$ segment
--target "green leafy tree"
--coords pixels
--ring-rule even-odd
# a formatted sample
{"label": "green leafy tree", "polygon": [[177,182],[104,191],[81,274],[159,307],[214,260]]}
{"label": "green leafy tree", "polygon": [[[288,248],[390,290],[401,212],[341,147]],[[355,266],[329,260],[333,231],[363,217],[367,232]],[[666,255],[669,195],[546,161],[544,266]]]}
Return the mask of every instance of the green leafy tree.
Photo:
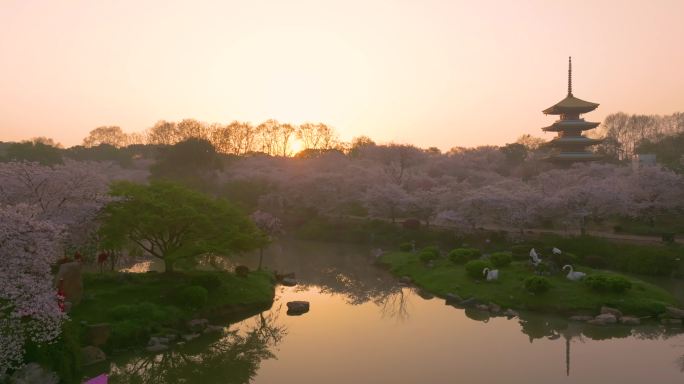
{"label": "green leafy tree", "polygon": [[42,142],[37,142],[25,141],[27,142],[13,143],[7,147],[5,159],[8,161],[20,161],[37,162],[44,165],[49,165],[60,164],[63,162],[62,157],[61,150],[57,147],[46,144]]}
{"label": "green leafy tree", "polygon": [[221,157],[210,142],[203,139],[191,138],[169,147],[163,148],[156,163],[150,169],[152,178],[177,181],[187,185],[202,189],[213,178],[214,172],[222,168]]}
{"label": "green leafy tree", "polygon": [[102,246],[109,249],[125,247],[131,243],[165,262],[166,272],[172,272],[176,263],[192,264],[199,255],[210,253],[226,256],[234,253],[258,248],[266,238],[246,216],[225,200],[212,198],[201,193],[170,182],[154,181],[149,186],[125,182],[114,183],[110,194],[117,199],[108,205],[103,212],[100,233],[102,237]]}

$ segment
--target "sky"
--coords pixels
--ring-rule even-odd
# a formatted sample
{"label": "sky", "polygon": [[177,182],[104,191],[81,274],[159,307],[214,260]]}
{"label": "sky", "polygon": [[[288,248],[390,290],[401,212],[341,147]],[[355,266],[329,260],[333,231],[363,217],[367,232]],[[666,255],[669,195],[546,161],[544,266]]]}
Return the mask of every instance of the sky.
{"label": "sky", "polygon": [[192,118],[208,122],[250,121],[256,124],[270,118],[292,123],[323,122],[335,128],[344,141],[363,134],[381,142],[411,143],[423,147],[435,146],[445,150],[457,146],[500,145],[515,141],[522,133],[552,139],[539,129],[555,119],[540,112],[563,98],[567,91],[567,56],[573,56],[573,90],[576,97],[602,104],[585,118],[597,122],[610,113],[667,114],[684,110],[684,0],[576,0],[572,1],[532,0],[469,1],[451,0],[246,0],[242,1],[104,0],[0,0],[0,142],[49,136],[67,146],[79,144],[89,131],[101,125],[117,125],[127,132],[142,131],[160,120]]}

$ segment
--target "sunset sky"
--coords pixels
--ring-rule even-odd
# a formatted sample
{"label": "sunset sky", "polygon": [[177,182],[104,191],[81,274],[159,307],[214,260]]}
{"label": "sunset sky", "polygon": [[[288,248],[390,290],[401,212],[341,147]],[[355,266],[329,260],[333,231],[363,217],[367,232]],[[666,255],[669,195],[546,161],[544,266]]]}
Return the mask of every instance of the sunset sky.
{"label": "sunset sky", "polygon": [[251,121],[255,124],[269,118],[296,124],[309,121],[329,123],[346,140],[363,133],[380,142],[395,141],[442,148],[508,143],[526,132],[549,139],[539,128],[554,121],[540,112],[566,96],[567,56],[573,55],[575,96],[602,104],[585,118],[596,121],[613,112],[665,114],[684,110],[684,0],[471,1],[279,0],[266,1],[74,0],[59,1],[0,0],[0,142],[40,136],[51,137],[67,146],[80,143],[90,130],[101,125],[120,125],[125,132],[142,131],[161,119],[195,118],[207,122]]}

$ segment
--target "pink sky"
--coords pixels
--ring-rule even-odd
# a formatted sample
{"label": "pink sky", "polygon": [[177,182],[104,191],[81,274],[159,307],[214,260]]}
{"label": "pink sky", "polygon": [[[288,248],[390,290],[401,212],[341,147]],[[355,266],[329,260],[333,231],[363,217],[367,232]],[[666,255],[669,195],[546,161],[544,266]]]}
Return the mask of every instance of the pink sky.
{"label": "pink sky", "polygon": [[551,139],[539,129],[553,121],[540,112],[566,95],[567,57],[573,55],[574,95],[602,105],[586,119],[598,121],[611,112],[665,114],[684,110],[684,22],[684,0],[626,1],[456,1],[290,0],[286,1],[54,0],[50,1],[4,0],[0,1],[0,141],[49,136],[66,145],[79,144],[91,129],[103,125],[119,125],[126,131],[142,131],[160,119],[177,120],[191,118],[209,122],[249,121],[257,123],[269,118],[290,122],[321,121],[333,125],[345,141],[363,133],[381,142],[392,141],[443,148],[511,142],[525,132]]}

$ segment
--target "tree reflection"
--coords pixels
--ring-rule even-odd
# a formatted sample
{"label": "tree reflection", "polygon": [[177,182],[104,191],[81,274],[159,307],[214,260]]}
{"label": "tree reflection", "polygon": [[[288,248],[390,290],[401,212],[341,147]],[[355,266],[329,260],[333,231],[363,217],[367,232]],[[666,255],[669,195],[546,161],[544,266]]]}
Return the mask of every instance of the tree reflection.
{"label": "tree reflection", "polygon": [[374,303],[379,306],[382,316],[395,319],[398,321],[404,321],[409,318],[408,307],[408,299],[411,295],[406,295],[402,288],[400,288],[395,291],[387,292],[381,294],[374,298]]}
{"label": "tree reflection", "polygon": [[178,347],[163,353],[136,357],[120,365],[113,365],[110,379],[112,383],[131,384],[155,384],[191,382],[202,382],[211,383],[216,382],[236,384],[249,382],[254,378],[262,360],[275,358],[272,349],[281,342],[287,331],[283,326],[277,326],[275,316],[280,311],[271,311],[267,316],[262,313],[254,318],[254,324],[241,326],[225,333],[217,340],[211,341],[209,345],[200,342]]}

